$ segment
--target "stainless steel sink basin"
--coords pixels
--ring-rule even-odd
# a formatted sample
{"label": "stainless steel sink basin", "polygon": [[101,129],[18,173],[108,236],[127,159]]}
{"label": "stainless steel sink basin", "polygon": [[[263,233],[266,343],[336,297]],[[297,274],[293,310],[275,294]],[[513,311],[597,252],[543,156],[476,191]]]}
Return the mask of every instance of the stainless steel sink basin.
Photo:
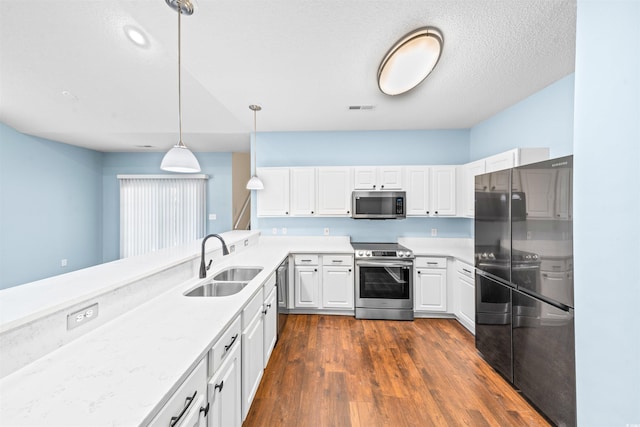
{"label": "stainless steel sink basin", "polygon": [[251,280],[264,269],[260,267],[230,267],[218,273],[213,277],[213,281],[243,282],[247,282]]}
{"label": "stainless steel sink basin", "polygon": [[213,281],[197,287],[184,294],[185,296],[194,297],[217,297],[233,295],[241,291],[248,283],[248,281],[227,281],[223,282],[217,281]]}

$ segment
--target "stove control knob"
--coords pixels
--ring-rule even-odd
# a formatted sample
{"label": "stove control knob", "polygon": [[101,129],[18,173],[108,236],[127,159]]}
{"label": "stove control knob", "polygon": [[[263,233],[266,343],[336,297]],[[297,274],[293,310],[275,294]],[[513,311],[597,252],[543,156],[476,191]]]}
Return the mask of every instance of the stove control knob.
{"label": "stove control knob", "polygon": [[411,257],[413,255],[411,251],[407,251],[406,253],[405,251],[405,256],[407,257]]}
{"label": "stove control knob", "polygon": [[532,259],[535,260],[539,259],[538,258],[538,256],[539,255],[536,254],[532,255]]}
{"label": "stove control knob", "polygon": [[494,260],[495,260],[495,256],[494,253],[489,253],[488,256],[489,259]]}
{"label": "stove control knob", "polygon": [[362,257],[364,254],[364,252],[360,250],[360,251],[357,252],[357,256]]}
{"label": "stove control knob", "polygon": [[488,259],[488,254],[486,253],[482,253],[480,256],[480,258],[484,259]]}
{"label": "stove control knob", "polygon": [[372,254],[371,251],[366,251],[365,254],[365,256],[369,257],[373,255]]}

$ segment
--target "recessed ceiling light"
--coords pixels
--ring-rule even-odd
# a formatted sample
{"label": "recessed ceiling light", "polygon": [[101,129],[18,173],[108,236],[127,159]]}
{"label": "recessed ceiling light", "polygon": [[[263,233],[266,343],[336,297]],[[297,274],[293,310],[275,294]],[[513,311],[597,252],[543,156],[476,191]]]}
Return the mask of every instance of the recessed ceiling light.
{"label": "recessed ceiling light", "polygon": [[374,109],[374,105],[351,105],[347,108],[350,110],[372,110]]}
{"label": "recessed ceiling light", "polygon": [[123,29],[127,37],[137,46],[145,48],[149,46],[149,41],[145,34],[139,29],[131,25],[124,25]]}
{"label": "recessed ceiling light", "polygon": [[443,37],[439,30],[432,27],[424,27],[409,33],[396,42],[383,59],[378,70],[378,84],[381,91],[388,95],[399,95],[412,89],[419,84],[429,75],[436,65],[441,55],[443,44]]}
{"label": "recessed ceiling light", "polygon": [[155,146],[149,145],[137,145],[134,147],[141,148],[152,148]]}

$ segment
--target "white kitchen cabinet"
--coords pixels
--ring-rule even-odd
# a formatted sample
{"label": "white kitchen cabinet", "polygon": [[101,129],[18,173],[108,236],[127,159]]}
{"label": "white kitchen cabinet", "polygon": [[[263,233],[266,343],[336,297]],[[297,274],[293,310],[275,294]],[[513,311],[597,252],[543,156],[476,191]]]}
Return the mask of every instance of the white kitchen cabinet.
{"label": "white kitchen cabinet", "polygon": [[296,265],[294,268],[294,282],[295,308],[317,308],[320,306],[319,301],[319,297],[320,273],[317,265],[309,266],[304,266]]}
{"label": "white kitchen cabinet", "polygon": [[455,294],[457,299],[457,305],[455,311],[456,316],[461,324],[474,334],[475,332],[475,271],[472,266],[457,259],[456,264],[456,290]]}
{"label": "white kitchen cabinet", "polygon": [[174,425],[193,427],[205,427],[206,423],[207,389],[207,359],[203,358],[197,365],[172,396],[148,425],[152,427],[163,427],[171,425],[173,420],[177,419]]}
{"label": "white kitchen cabinet", "polygon": [[214,376],[209,380],[208,391],[208,400],[210,407],[208,417],[208,427],[241,427],[242,423],[241,362],[241,346],[239,340],[238,343],[233,345],[229,350],[224,361],[218,369]]}
{"label": "white kitchen cabinet", "polygon": [[407,166],[405,169],[406,181],[407,183],[406,194],[407,216],[425,216],[429,214],[430,210],[430,202],[429,198],[430,190],[430,168],[427,166]]}
{"label": "white kitchen cabinet", "polygon": [[352,168],[346,167],[319,167],[317,170],[317,188],[318,214],[328,216],[351,216],[351,194],[353,189]]}
{"label": "white kitchen cabinet", "polygon": [[316,213],[316,169],[311,167],[296,167],[290,169],[290,216],[314,216]]}
{"label": "white kitchen cabinet", "polygon": [[290,183],[289,168],[258,168],[256,172],[264,184],[264,189],[257,192],[257,216],[261,217],[276,216],[285,216],[289,215],[290,203]]}
{"label": "white kitchen cabinet", "polygon": [[242,420],[246,419],[248,413],[252,402],[255,396],[263,374],[264,362],[263,354],[264,350],[263,301],[263,290],[261,287],[260,290],[252,299],[242,312],[242,318]]}
{"label": "white kitchen cabinet", "polygon": [[349,309],[354,309],[354,290],[353,259],[351,256],[337,255],[325,255],[322,259],[322,308]]}
{"label": "white kitchen cabinet", "polygon": [[456,216],[456,166],[431,166],[431,193],[430,202],[432,215],[437,216]]}
{"label": "white kitchen cabinet", "polygon": [[[264,326],[264,346],[263,357],[264,361],[263,366],[266,367],[277,340],[277,318],[278,308],[276,286],[265,286],[265,294],[267,294],[267,288],[270,288],[270,290],[265,298],[263,311],[264,317],[263,328]],[[275,277],[274,279],[274,285],[275,283]]]}
{"label": "white kitchen cabinet", "polygon": [[461,216],[470,217],[474,217],[475,213],[475,191],[478,190],[475,185],[475,176],[485,174],[485,160],[482,159],[459,167],[459,180],[457,188],[460,204],[460,210]]}
{"label": "white kitchen cabinet", "polygon": [[407,183],[406,195],[407,213],[408,216],[456,216],[456,166],[409,166],[405,168],[405,172]]}
{"label": "white kitchen cabinet", "polygon": [[402,167],[392,166],[381,166],[377,167],[354,167],[354,189],[359,190],[369,190],[373,191],[378,190],[401,190],[403,187],[403,175]]}
{"label": "white kitchen cabinet", "polygon": [[446,312],[447,308],[447,283],[446,258],[438,257],[416,257],[414,263],[414,279],[415,285],[414,310],[417,312]]}
{"label": "white kitchen cabinet", "polygon": [[555,214],[557,219],[572,219],[573,206],[572,205],[573,198],[572,193],[573,188],[572,175],[572,169],[560,168],[557,173],[555,199]]}

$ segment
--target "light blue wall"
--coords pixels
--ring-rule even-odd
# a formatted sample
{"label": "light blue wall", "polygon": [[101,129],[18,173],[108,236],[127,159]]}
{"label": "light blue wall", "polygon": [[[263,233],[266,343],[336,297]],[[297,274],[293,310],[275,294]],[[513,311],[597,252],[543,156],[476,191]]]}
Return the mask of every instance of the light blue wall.
{"label": "light blue wall", "polygon": [[[257,167],[296,166],[317,166],[451,164],[465,164],[469,157],[469,130],[383,131],[321,132],[286,132],[258,133]],[[253,203],[252,227],[270,236],[275,227],[279,235],[285,227],[288,235],[322,235],[325,227],[330,229],[330,235],[350,235],[354,241],[395,241],[398,237],[409,236],[424,237],[431,236],[431,228],[438,228],[438,237],[470,237],[472,220],[461,218],[411,218],[403,220],[386,221],[354,220],[350,218],[255,218],[255,203]]]}
{"label": "light blue wall", "polygon": [[549,147],[551,158],[569,155],[573,153],[573,123],[574,101],[574,74],[570,74],[520,102],[495,115],[472,128],[470,134],[470,159],[475,160],[486,157],[518,147]]}
{"label": "light blue wall", "polygon": [[[161,174],[166,173],[159,168],[164,153],[104,153],[103,172],[103,215],[104,219],[103,232],[103,261],[111,261],[119,258],[119,184],[117,174]],[[209,175],[207,198],[207,213],[213,213],[217,216],[216,220],[207,222],[207,233],[216,233],[230,230],[232,226],[232,153],[195,153],[202,168],[202,173]]]}
{"label": "light blue wall", "polygon": [[[0,122],[0,288],[5,288],[93,265],[101,261],[102,232],[102,154],[95,151],[24,135]],[[61,267],[61,259],[69,260],[66,268]]]}
{"label": "light blue wall", "polygon": [[578,0],[575,88],[574,199],[574,219],[577,393],[578,425],[584,427],[640,425],[640,276],[637,271],[640,261],[640,1]]}

